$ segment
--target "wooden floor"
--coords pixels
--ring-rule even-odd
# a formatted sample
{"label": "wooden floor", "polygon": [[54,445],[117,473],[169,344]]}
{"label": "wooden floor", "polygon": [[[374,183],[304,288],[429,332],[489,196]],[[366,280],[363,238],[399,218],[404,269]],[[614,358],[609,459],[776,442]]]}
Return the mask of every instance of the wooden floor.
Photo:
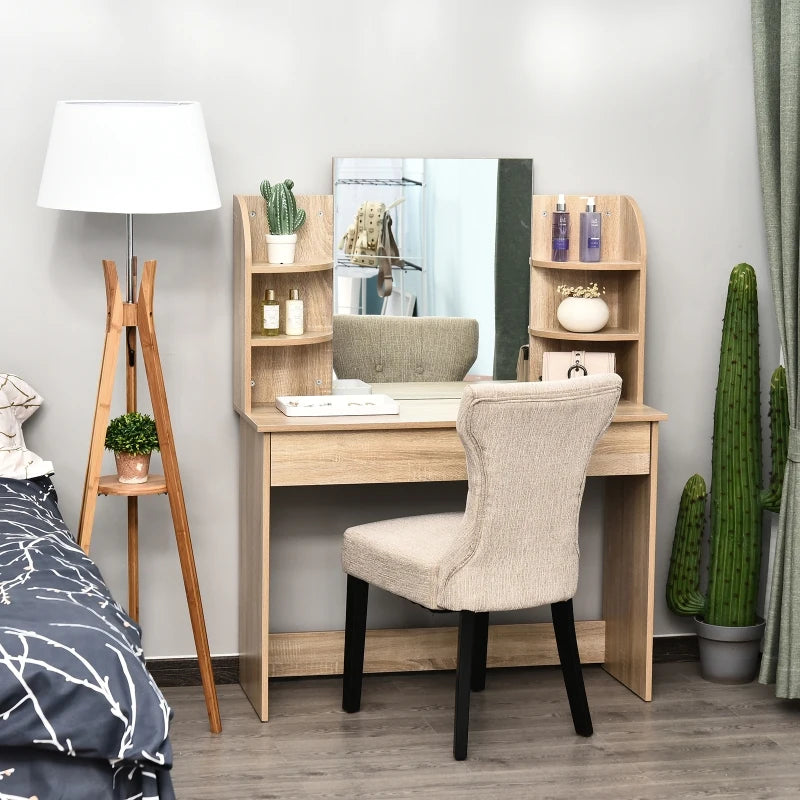
{"label": "wooden floor", "polygon": [[173,708],[174,781],[178,800],[231,798],[261,800],[417,798],[421,800],[579,798],[598,800],[730,797],[763,798],[800,798],[800,701],[777,701],[770,686],[720,686],[701,680],[696,663],[655,664],[653,703],[644,703],[596,666],[583,669],[596,733],[588,740],[574,735],[559,670],[547,667],[489,671],[486,691],[472,697],[469,758],[460,764],[451,760],[454,673],[425,673],[365,677],[362,712],[350,716],[340,710],[341,680],[324,678],[275,681],[270,684],[270,722],[261,724],[237,685],[219,686],[223,734],[210,735],[201,687],[183,687],[164,690]]}

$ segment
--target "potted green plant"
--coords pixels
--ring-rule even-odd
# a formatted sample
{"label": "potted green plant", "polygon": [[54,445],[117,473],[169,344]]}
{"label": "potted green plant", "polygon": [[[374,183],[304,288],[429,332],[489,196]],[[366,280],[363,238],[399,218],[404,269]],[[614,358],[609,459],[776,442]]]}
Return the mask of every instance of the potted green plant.
{"label": "potted green plant", "polygon": [[136,412],[130,412],[112,420],[108,426],[105,439],[105,448],[114,451],[119,482],[132,484],[143,483],[148,480],[149,463],[152,451],[160,448],[155,422],[149,415]]}
{"label": "potted green plant", "polygon": [[757,292],[755,272],[749,264],[738,264],[731,273],[724,318],[714,414],[710,524],[707,590],[703,593],[700,586],[700,569],[704,541],[707,493],[705,480],[697,473],[687,481],[681,497],[666,588],[667,604],[674,613],[695,616],[700,648],[701,672],[706,679],[725,683],[751,682],[757,673],[764,622],[757,614],[762,542],[762,510],[779,511],[788,444],[788,402],[785,371],[779,366],[772,375],[770,394],[770,426],[773,466],[769,487],[762,491],[762,462]]}
{"label": "potted green plant", "polygon": [[574,332],[593,332],[601,330],[607,323],[609,318],[609,308],[602,296],[605,290],[599,287],[597,283],[591,283],[586,286],[577,286],[559,285],[556,290],[563,298],[558,307],[556,313],[558,321],[566,330]]}
{"label": "potted green plant", "polygon": [[290,178],[271,186],[268,180],[261,181],[260,191],[266,202],[266,210],[269,232],[266,236],[268,262],[275,264],[294,264],[297,231],[306,220],[306,212],[302,209],[298,209],[292,190],[294,183]]}

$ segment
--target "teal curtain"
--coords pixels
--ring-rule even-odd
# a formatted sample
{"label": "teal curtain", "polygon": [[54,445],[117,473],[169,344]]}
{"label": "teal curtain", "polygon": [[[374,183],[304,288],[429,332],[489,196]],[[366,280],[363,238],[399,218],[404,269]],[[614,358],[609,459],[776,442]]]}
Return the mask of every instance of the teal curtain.
{"label": "teal curtain", "polygon": [[800,435],[798,409],[798,385],[800,365],[798,349],[798,288],[800,268],[800,4],[796,0],[752,0],[752,22],[756,118],[764,210],[774,301],[787,372],[790,426],[787,464],[779,522],[760,682],[776,684],[776,696],[784,698],[800,698]]}

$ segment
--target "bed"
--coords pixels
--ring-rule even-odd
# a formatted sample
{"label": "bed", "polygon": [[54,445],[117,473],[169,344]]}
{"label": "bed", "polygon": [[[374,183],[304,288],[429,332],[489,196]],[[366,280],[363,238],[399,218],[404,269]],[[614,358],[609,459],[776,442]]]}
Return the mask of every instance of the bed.
{"label": "bed", "polygon": [[139,628],[114,601],[97,568],[76,544],[59,514],[55,489],[48,477],[27,480],[0,479],[0,797],[79,798],[174,798],[170,782],[171,751],[168,735],[171,710],[144,665]]}
{"label": "bed", "polygon": [[[8,409],[13,407],[13,395],[0,379],[0,528],[0,800],[52,800],[175,800],[170,775],[172,756],[168,734],[172,711],[144,665],[140,629],[114,600],[97,567],[77,545],[60,514],[55,488],[49,476],[32,474],[53,468],[25,450],[19,430],[16,444],[10,448],[12,421]],[[21,470],[28,476],[3,477]]]}

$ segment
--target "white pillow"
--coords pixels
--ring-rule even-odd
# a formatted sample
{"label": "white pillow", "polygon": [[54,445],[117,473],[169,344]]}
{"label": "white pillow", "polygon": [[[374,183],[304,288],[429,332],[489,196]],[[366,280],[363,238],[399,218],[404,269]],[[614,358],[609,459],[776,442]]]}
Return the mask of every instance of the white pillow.
{"label": "white pillow", "polygon": [[26,479],[51,474],[54,470],[51,462],[42,460],[38,455],[26,449],[22,432],[22,423],[30,417],[40,406],[43,401],[42,397],[28,384],[16,375],[0,374],[0,477],[18,479]]}

